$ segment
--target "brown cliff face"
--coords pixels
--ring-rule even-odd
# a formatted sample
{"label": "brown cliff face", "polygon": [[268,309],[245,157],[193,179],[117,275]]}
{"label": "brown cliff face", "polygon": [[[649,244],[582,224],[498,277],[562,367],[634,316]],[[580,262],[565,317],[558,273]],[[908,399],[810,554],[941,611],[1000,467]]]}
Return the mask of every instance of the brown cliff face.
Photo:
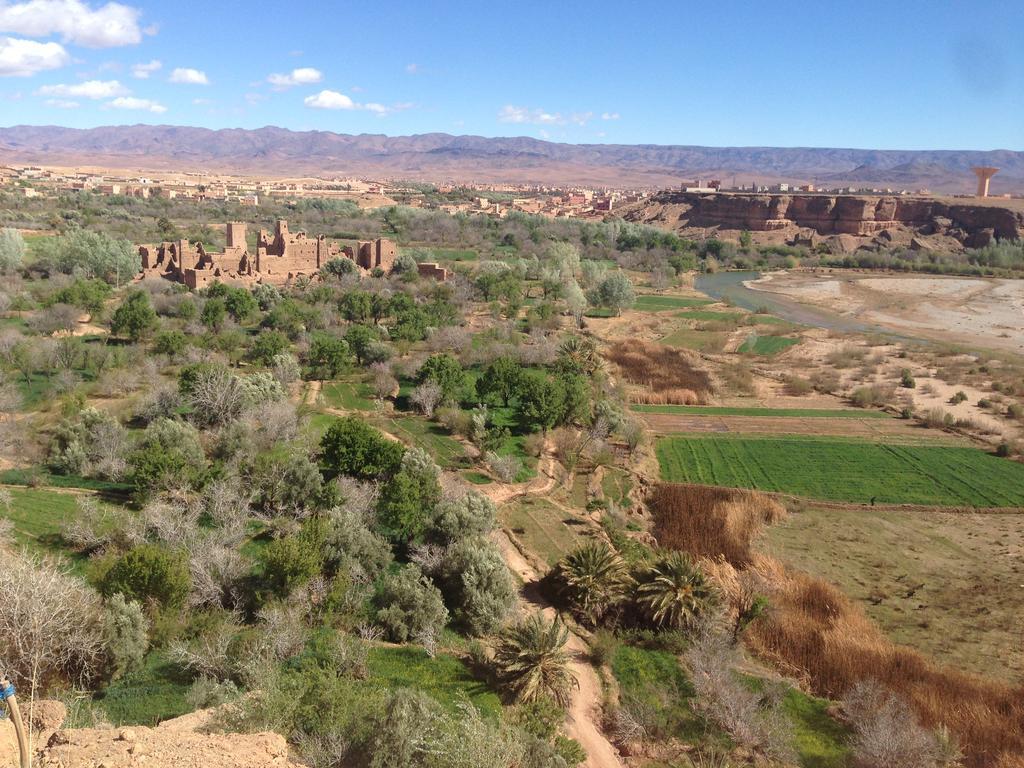
{"label": "brown cliff face", "polygon": [[[809,194],[712,194],[665,191],[654,196],[645,206],[670,207],[678,212],[678,227],[715,227],[728,230],[768,231],[810,229],[821,235],[851,235],[870,238],[883,230],[906,228],[922,234],[948,235],[966,245],[994,238],[1012,240],[1024,238],[1024,207],[1003,206],[996,203],[979,204],[915,197],[837,196]],[[643,215],[631,215],[631,219],[644,219]]]}

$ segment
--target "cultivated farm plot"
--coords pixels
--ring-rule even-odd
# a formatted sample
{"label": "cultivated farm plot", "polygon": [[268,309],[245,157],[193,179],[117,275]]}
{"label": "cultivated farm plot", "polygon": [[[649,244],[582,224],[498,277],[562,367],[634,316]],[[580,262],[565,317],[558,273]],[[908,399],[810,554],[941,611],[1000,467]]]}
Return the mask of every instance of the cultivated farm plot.
{"label": "cultivated farm plot", "polygon": [[866,504],[874,500],[879,503],[950,506],[1009,507],[1024,505],[1024,465],[991,456],[978,449],[949,446],[881,444],[867,441],[789,436],[781,438],[724,435],[713,438],[702,436],[680,436],[664,438],[657,443],[656,450],[663,479],[672,482],[686,482],[788,493],[803,497]]}
{"label": "cultivated farm plot", "polygon": [[579,544],[586,525],[567,512],[539,498],[528,497],[505,505],[499,511],[500,520],[523,544],[527,549],[544,559],[552,567],[565,555]]}
{"label": "cultivated farm plot", "polygon": [[702,298],[644,294],[637,297],[632,309],[647,312],[657,312],[689,308],[706,306],[715,302]]}
{"label": "cultivated farm plot", "polygon": [[1024,647],[1020,642],[1020,617],[1024,612],[1024,599],[1018,554],[1024,547],[1024,513],[976,513],[860,508],[840,511],[809,506],[766,528],[763,543],[768,552],[799,569],[836,584],[860,604],[893,641],[917,648],[956,667],[1012,682],[1024,674]]}
{"label": "cultivated farm plot", "polygon": [[345,410],[355,410],[370,411],[374,410],[373,396],[368,383],[355,381],[336,381],[323,384],[321,395],[323,401],[330,407]]}
{"label": "cultivated farm plot", "polygon": [[801,435],[812,436],[831,435],[889,442],[939,444],[965,446],[967,441],[939,430],[929,430],[910,421],[888,417],[879,412],[866,410],[829,415],[805,414],[796,409],[791,412],[768,409],[749,409],[765,413],[749,413],[641,412],[642,419],[654,433],[665,435],[697,433],[771,435]]}
{"label": "cultivated farm plot", "polygon": [[738,352],[768,357],[773,356],[799,343],[799,339],[782,336],[765,336],[754,333],[749,336],[738,349]]}

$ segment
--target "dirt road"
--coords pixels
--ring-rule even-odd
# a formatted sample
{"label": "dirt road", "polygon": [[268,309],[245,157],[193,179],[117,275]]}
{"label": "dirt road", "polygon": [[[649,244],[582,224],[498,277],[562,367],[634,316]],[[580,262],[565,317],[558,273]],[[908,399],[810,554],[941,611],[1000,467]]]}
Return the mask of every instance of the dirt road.
{"label": "dirt road", "polygon": [[[616,749],[603,734],[598,725],[603,697],[602,684],[588,658],[589,652],[587,645],[579,636],[570,632],[567,646],[572,656],[570,667],[579,684],[568,712],[566,733],[581,744],[588,756],[584,764],[587,768],[622,768],[623,764]],[[537,587],[540,574],[503,531],[499,531],[494,537],[511,569],[525,582],[521,594],[523,611],[540,611],[550,620],[557,612],[541,596]]]}

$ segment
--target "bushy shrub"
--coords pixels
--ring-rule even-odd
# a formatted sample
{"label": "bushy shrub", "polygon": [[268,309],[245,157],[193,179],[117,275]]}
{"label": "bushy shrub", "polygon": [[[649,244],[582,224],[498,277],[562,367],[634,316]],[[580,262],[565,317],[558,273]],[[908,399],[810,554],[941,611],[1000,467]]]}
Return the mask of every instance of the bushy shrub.
{"label": "bushy shrub", "polygon": [[443,500],[438,507],[431,534],[444,543],[451,543],[466,537],[486,535],[495,527],[497,519],[497,510],[493,502],[482,494],[468,492],[457,497]]}
{"label": "bushy shrub", "polygon": [[141,666],[144,657],[149,645],[148,640],[149,623],[139,603],[127,601],[122,593],[115,593],[108,599],[105,606],[104,625],[104,643],[107,653],[107,679],[114,679]]}
{"label": "bushy shrub", "polygon": [[205,466],[205,457],[196,429],[190,425],[173,419],[162,418],[154,421],[146,428],[128,462],[131,480],[140,496],[144,496],[154,491],[176,488],[194,487],[200,483]]}
{"label": "bushy shrub", "polygon": [[314,518],[305,523],[299,533],[274,540],[261,551],[260,558],[264,576],[271,587],[279,594],[286,595],[297,587],[306,583],[322,569],[324,562],[324,543],[326,536],[326,525],[321,521]]}
{"label": "bushy shrub", "polygon": [[497,629],[508,615],[516,600],[516,591],[509,571],[501,554],[493,544],[483,538],[463,538],[446,552],[442,565],[442,577],[443,590],[451,609],[454,620],[472,635],[487,635]]}
{"label": "bushy shrub", "polygon": [[378,431],[357,417],[344,417],[334,421],[321,440],[322,464],[325,476],[329,478],[346,475],[364,479],[387,479],[398,471],[405,451],[401,444],[386,438]]}
{"label": "bushy shrub", "polygon": [[140,544],[120,556],[102,578],[100,590],[104,596],[111,597],[119,593],[126,599],[161,608],[176,608],[183,605],[189,593],[191,582],[186,556],[180,552],[174,552],[155,544]]}
{"label": "bushy shrub", "polygon": [[396,642],[438,637],[449,617],[440,591],[425,577],[417,566],[410,564],[393,573],[386,574],[374,596],[374,603],[377,607],[376,621],[383,626],[389,639]]}
{"label": "bushy shrub", "polygon": [[348,575],[353,581],[372,583],[390,566],[393,558],[389,543],[381,536],[371,530],[361,516],[348,508],[339,508],[331,511],[327,516],[328,524],[324,540],[325,568],[332,573]]}

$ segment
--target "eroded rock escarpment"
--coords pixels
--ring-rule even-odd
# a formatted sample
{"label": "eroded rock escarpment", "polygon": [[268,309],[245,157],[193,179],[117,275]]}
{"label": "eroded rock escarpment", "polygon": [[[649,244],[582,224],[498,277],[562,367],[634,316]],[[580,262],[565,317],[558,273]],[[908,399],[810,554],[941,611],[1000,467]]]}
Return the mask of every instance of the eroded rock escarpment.
{"label": "eroded rock escarpment", "polygon": [[625,213],[626,219],[666,225],[679,231],[700,228],[792,233],[795,237],[802,229],[821,236],[846,235],[871,239],[884,231],[891,236],[899,233],[938,237],[968,247],[978,247],[998,239],[1012,240],[1024,238],[1024,205],[960,202],[922,197],[898,196],[834,196],[818,194],[785,194],[695,193],[664,191]]}

